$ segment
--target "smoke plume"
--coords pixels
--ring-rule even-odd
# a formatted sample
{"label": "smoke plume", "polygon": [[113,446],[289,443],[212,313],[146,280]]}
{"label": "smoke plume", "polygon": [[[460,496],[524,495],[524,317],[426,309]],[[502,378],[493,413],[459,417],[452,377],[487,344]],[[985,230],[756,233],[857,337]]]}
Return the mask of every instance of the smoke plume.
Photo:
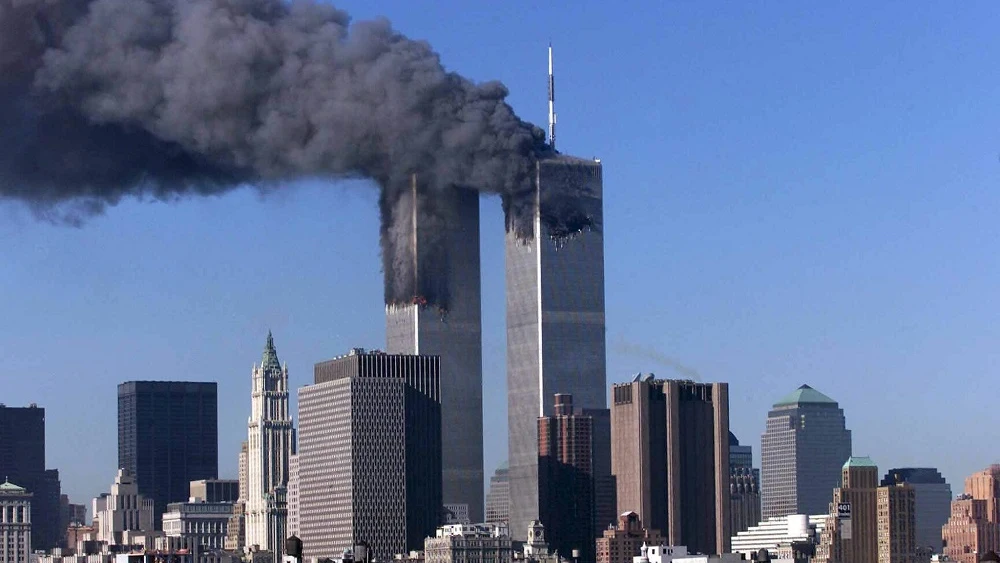
{"label": "smoke plume", "polygon": [[[382,19],[352,23],[344,12],[312,0],[0,0],[0,198],[22,200],[36,210],[73,223],[129,197],[171,198],[218,193],[246,184],[269,187],[304,178],[369,178],[382,188],[383,254],[392,213],[414,173],[432,190],[452,187],[502,195],[509,225],[531,225],[528,205],[516,203],[531,185],[534,162],[551,155],[540,129],[518,118],[506,101],[507,89],[497,81],[478,84],[446,70],[428,43],[407,39]],[[389,279],[411,279],[405,262],[386,256],[387,303],[409,300],[416,288],[388,291]],[[447,218],[420,217],[430,224]]]}

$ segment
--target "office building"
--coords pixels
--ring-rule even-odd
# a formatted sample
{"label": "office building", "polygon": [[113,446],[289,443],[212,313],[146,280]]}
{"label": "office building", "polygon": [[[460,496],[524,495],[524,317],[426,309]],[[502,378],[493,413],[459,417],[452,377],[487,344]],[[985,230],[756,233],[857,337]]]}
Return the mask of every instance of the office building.
{"label": "office building", "polygon": [[348,355],[315,365],[314,384],[299,389],[299,527],[305,558],[340,557],[346,549],[356,552],[359,546],[366,546],[374,557],[382,559],[423,547],[423,540],[434,532],[441,514],[441,419],[439,361],[437,356],[393,355],[356,349]]}
{"label": "office building", "polygon": [[915,492],[912,486],[902,483],[878,487],[877,493],[877,521],[878,563],[917,563],[915,536],[916,527]]}
{"label": "office building", "polygon": [[[506,241],[506,300],[509,450],[511,505],[511,532],[515,540],[523,540],[530,523],[539,517],[536,418],[553,413],[550,398],[557,393],[571,394],[578,408],[586,409],[607,409],[605,319],[604,254],[602,223],[602,170],[600,162],[561,155],[539,161],[534,171],[535,181],[527,192],[505,200],[508,222]],[[605,457],[608,446],[597,444],[595,458]],[[564,217],[567,208],[582,210],[571,217]],[[530,218],[519,225],[517,217]],[[584,228],[588,222],[596,228]]]}
{"label": "office building", "polygon": [[457,524],[439,527],[433,537],[426,538],[424,545],[424,563],[511,563],[513,558],[512,544],[506,526],[474,525]]}
{"label": "office building", "polygon": [[887,472],[881,482],[882,487],[902,483],[912,486],[915,496],[915,543],[916,547],[930,553],[940,553],[942,546],[942,528],[951,514],[952,488],[936,468],[894,468]]}
{"label": "office building", "polygon": [[497,468],[493,476],[491,475],[489,491],[486,497],[486,523],[493,525],[509,525],[509,505],[510,501],[509,480],[509,469],[508,465],[505,461],[501,466]]}
{"label": "office building", "polygon": [[728,387],[726,383],[703,383],[656,379],[650,374],[639,375],[631,382],[612,386],[613,472],[617,481],[619,510],[634,511],[647,526],[660,530],[671,545],[684,545],[694,553],[728,553],[730,537],[730,497]]}
{"label": "office building", "polygon": [[93,499],[94,526],[96,530],[96,540],[105,543],[109,546],[130,546],[137,545],[152,546],[151,540],[157,535],[154,525],[154,518],[155,502],[141,493],[141,487],[136,478],[123,469],[119,469],[109,492]]}
{"label": "office building", "polygon": [[730,533],[735,534],[748,529],[761,521],[761,498],[759,484],[759,470],[753,468],[752,447],[748,445],[741,445],[735,434],[729,432],[729,459],[730,481]]}
{"label": "office building", "polygon": [[29,563],[31,555],[32,513],[31,507],[32,495],[24,488],[5,480],[0,486],[0,563]]}
{"label": "office building", "polygon": [[644,545],[661,545],[666,541],[660,534],[658,530],[649,530],[644,527],[638,515],[634,512],[627,512],[620,515],[616,526],[603,531],[602,536],[596,539],[596,563],[631,563],[634,557],[640,555],[640,548]]}
{"label": "office building", "polygon": [[790,558],[795,545],[817,545],[825,528],[828,514],[817,515],[791,515],[770,518],[732,537],[732,552],[743,555],[748,559],[762,549],[766,551],[773,557],[780,557]]}
{"label": "office building", "polygon": [[245,500],[245,515],[246,545],[250,550],[270,552],[278,562],[284,552],[284,541],[286,537],[287,513],[284,501],[289,474],[289,459],[295,452],[295,432],[289,410],[288,368],[279,362],[272,335],[269,331],[260,364],[252,367],[251,415],[248,422],[247,477],[247,496]]}
{"label": "office building", "polygon": [[198,499],[204,502],[215,503],[236,503],[239,499],[239,480],[203,479],[190,482],[189,488],[189,497]]}
{"label": "office building", "polygon": [[[386,284],[405,284],[407,289],[394,288],[412,298],[411,302],[389,304],[386,309],[387,351],[392,354],[437,355],[440,359],[442,423],[443,502],[461,512],[455,505],[464,505],[472,521],[483,522],[483,480],[482,347],[479,194],[473,190],[450,189],[429,189],[412,176],[410,190],[405,190],[390,211],[383,208],[383,217],[389,212],[391,227],[383,239],[383,259],[409,264],[415,279],[404,280],[386,279]],[[399,267],[385,267],[384,272],[399,272]],[[426,224],[418,224],[418,218],[430,220],[437,219]]]}
{"label": "office building", "polygon": [[299,533],[300,498],[299,489],[300,480],[298,454],[291,456],[289,460],[289,478],[287,488],[288,517],[287,534],[289,537],[294,536],[298,537]]}
{"label": "office building", "polygon": [[32,550],[45,550],[55,547],[59,544],[65,530],[61,525],[60,510],[61,491],[58,470],[46,469],[45,449],[46,445],[46,432],[45,409],[32,404],[27,407],[10,407],[0,403],[0,478],[6,478],[22,487],[32,495]]}
{"label": "office building", "polygon": [[762,464],[761,471],[762,517],[767,518],[792,514],[817,514],[827,512],[831,491],[840,485],[841,467],[851,455],[851,432],[846,427],[843,411],[834,400],[807,385],[803,385],[794,392],[774,404],[768,416],[765,432],[762,437]]}
{"label": "office building", "polygon": [[187,500],[191,481],[218,478],[218,436],[217,383],[146,381],[132,381],[118,385],[118,464],[138,482],[140,493],[154,502],[154,527],[161,530],[162,514],[169,502],[183,502]]}
{"label": "office building", "polygon": [[1000,471],[1000,465],[992,465],[983,471],[975,473],[966,479],[964,493],[951,503],[950,517],[942,529],[943,554],[960,563],[977,563],[975,554],[982,554],[1000,549]]}
{"label": "office building", "polygon": [[[874,462],[868,457],[850,457],[842,466],[842,486],[834,489],[827,522],[818,547],[815,563],[876,563],[878,556],[877,493],[878,481],[878,470]],[[849,505],[849,517],[841,517],[839,513],[840,504]]]}
{"label": "office building", "polygon": [[578,550],[581,563],[594,563],[594,544],[593,521],[594,515],[593,466],[593,418],[573,412],[573,396],[566,394],[555,394],[553,415],[538,418],[538,469],[540,522],[545,525],[549,545],[559,553],[566,554]]}
{"label": "office building", "polygon": [[169,503],[167,512],[162,516],[163,526],[163,531],[166,537],[181,538],[188,540],[189,544],[198,547],[198,551],[223,550],[225,546],[228,522],[233,513],[233,502],[215,502],[197,501],[184,503]]}

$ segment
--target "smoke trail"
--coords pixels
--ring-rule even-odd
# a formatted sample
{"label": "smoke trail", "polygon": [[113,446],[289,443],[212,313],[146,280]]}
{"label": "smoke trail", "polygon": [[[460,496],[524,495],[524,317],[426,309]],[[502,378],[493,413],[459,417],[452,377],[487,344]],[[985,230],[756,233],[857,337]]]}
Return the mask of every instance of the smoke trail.
{"label": "smoke trail", "polygon": [[617,352],[621,354],[635,356],[658,363],[675,371],[682,376],[688,379],[699,382],[702,380],[700,375],[697,370],[682,363],[676,359],[651,348],[638,344],[619,339],[615,341],[613,348]]}
{"label": "smoke trail", "polygon": [[[522,225],[518,234],[530,229],[532,208],[525,196],[536,160],[551,155],[540,129],[518,118],[506,101],[507,89],[497,81],[477,84],[443,68],[438,56],[426,42],[407,39],[382,19],[352,23],[344,12],[311,0],[0,0],[0,198],[24,201],[38,212],[76,223],[129,196],[166,199],[223,192],[248,183],[270,188],[285,181],[313,178],[371,178],[382,188],[383,253],[392,251],[389,221],[413,172],[432,189],[455,187],[502,195],[509,225]],[[387,289],[386,302],[403,300],[420,288]],[[387,268],[409,267],[391,256],[383,261]],[[408,279],[408,272],[386,271],[386,279]],[[431,224],[447,217],[420,217]]]}

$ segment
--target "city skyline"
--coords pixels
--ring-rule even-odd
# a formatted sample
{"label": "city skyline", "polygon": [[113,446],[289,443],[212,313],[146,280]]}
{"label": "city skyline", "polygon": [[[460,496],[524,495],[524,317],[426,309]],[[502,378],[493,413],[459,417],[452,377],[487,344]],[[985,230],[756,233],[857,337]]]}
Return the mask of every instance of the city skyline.
{"label": "city skyline", "polygon": [[[916,11],[895,21],[898,32],[928,40],[895,52],[901,65],[869,60],[858,53],[883,46],[873,23],[857,28],[831,7],[778,19],[767,42],[754,31],[733,35],[734,20],[774,23],[774,13],[762,8],[759,14],[736,9],[708,31],[745,47],[746,55],[734,56],[731,43],[713,44],[691,61],[670,62],[675,86],[655,89],[663,105],[644,104],[649,121],[625,131],[621,123],[642,123],[604,86],[585,91],[594,66],[607,73],[616,90],[652,96],[624,79],[637,63],[614,59],[570,35],[578,26],[597,25],[586,13],[536,19],[561,22],[553,30],[560,76],[560,148],[601,157],[607,166],[607,239],[609,381],[623,381],[638,369],[676,378],[666,365],[692,366],[703,380],[729,381],[733,399],[731,428],[748,443],[762,431],[767,406],[802,383],[814,384],[841,402],[855,435],[855,452],[876,454],[885,467],[935,465],[952,482],[994,460],[969,445],[993,437],[990,431],[944,440],[945,424],[902,427],[897,411],[870,398],[874,378],[901,391],[907,408],[931,413],[942,396],[957,402],[974,400],[969,390],[992,377],[995,308],[987,297],[999,276],[982,254],[997,238],[985,221],[1000,205],[995,193],[995,112],[979,99],[985,87],[969,70],[991,52],[969,49],[994,19]],[[293,374],[351,343],[384,343],[372,194],[359,188],[311,185],[260,199],[250,190],[213,199],[149,205],[128,201],[75,229],[51,226],[12,209],[2,228],[10,266],[0,278],[0,288],[19,297],[7,306],[10,321],[0,334],[15,381],[5,392],[5,403],[22,406],[34,402],[48,409],[50,466],[80,468],[60,477],[76,503],[101,491],[112,462],[77,463],[73,445],[92,441],[96,459],[113,459],[109,388],[130,378],[219,380],[220,395],[246,397],[245,359],[258,352],[260,334],[273,327],[289,345],[285,357]],[[545,92],[540,93],[541,41],[495,54],[469,40],[471,28],[486,45],[503,38],[459,12],[454,31],[434,28],[439,7],[419,16],[403,7],[348,5],[355,15],[387,14],[403,31],[430,38],[450,67],[507,81],[515,105],[540,124]],[[820,21],[851,31],[856,41],[822,35],[792,58],[792,68],[812,71],[794,82],[776,66],[749,77],[741,64],[796,44],[801,26],[814,30]],[[505,387],[499,298],[484,299],[484,397],[496,397]],[[483,201],[483,294],[497,296],[503,229],[496,199]],[[220,475],[233,477],[245,405],[220,406]],[[892,109],[872,100],[866,81],[906,95],[911,108]],[[266,224],[277,213],[298,218],[286,233],[247,234],[246,223]],[[488,437],[485,474],[503,462],[506,437],[501,429]],[[884,127],[851,144],[858,127],[837,125],[873,114]],[[485,406],[485,428],[502,428],[505,408],[494,401]],[[704,22],[700,9],[673,7],[671,22]],[[696,37],[683,31],[670,52],[691,53]],[[941,63],[957,50],[976,54],[948,71]],[[940,22],[947,43],[923,35],[926,21]],[[335,273],[349,263],[357,268],[357,280],[340,280]],[[251,266],[264,256],[275,276],[260,276]],[[723,87],[737,75],[747,98]],[[881,22],[895,12],[881,7],[872,17]],[[926,88],[928,69],[945,78]],[[940,81],[963,85],[946,93],[937,89]],[[802,132],[803,122],[818,128],[816,136]],[[623,47],[633,56],[645,40]],[[663,75],[663,66],[652,65],[646,74]],[[80,361],[97,352],[101,362]],[[79,405],[96,407],[83,417]],[[794,92],[775,85],[800,84]]]}

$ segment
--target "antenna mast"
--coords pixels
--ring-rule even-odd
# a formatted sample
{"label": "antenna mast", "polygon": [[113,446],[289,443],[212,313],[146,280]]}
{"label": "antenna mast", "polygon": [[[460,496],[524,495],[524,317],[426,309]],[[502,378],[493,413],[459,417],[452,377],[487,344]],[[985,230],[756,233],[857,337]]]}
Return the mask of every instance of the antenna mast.
{"label": "antenna mast", "polygon": [[556,116],[554,108],[554,85],[553,62],[552,46],[550,41],[548,49],[548,129],[549,145],[555,150],[556,130]]}

